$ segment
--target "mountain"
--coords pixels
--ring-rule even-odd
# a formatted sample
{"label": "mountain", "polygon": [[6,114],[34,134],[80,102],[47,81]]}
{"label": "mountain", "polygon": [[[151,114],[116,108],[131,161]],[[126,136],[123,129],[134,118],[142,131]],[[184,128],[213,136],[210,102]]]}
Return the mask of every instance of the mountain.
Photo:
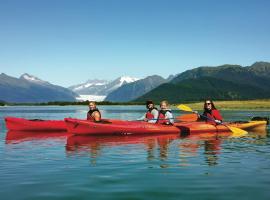
{"label": "mountain", "polygon": [[154,75],[153,76],[149,76],[143,79],[138,80],[134,82],[122,85],[122,86],[117,89],[113,91],[107,96],[105,100],[107,101],[118,102],[125,102],[133,100],[155,88],[160,85],[166,82],[166,80],[160,76]]}
{"label": "mountain", "polygon": [[69,87],[71,90],[79,94],[80,96],[79,100],[95,100],[99,101],[104,100],[107,95],[122,86],[129,83],[139,80],[138,78],[135,78],[127,76],[122,76],[112,81],[98,80],[90,80],[84,83],[77,85]]}
{"label": "mountain", "polygon": [[68,88],[75,92],[82,95],[92,94],[93,95],[104,95],[103,91],[106,89],[106,86],[109,82],[105,80],[101,80],[96,79],[92,80],[88,80],[87,82],[80,84],[72,86],[71,86]]}
{"label": "mountain", "polygon": [[143,102],[147,99],[153,99],[159,101],[165,99],[175,103],[185,101],[197,101],[209,98],[223,100],[252,99],[270,98],[270,63],[264,62],[257,62],[250,66],[244,67],[237,65],[224,65],[216,67],[200,67],[190,70],[185,71],[174,78],[168,83],[159,86],[153,90],[138,98],[135,101]]}
{"label": "mountain", "polygon": [[50,85],[50,83],[42,80],[32,75],[30,75],[27,73],[24,74],[20,76],[20,79],[29,81],[30,82],[36,83],[37,84]]}
{"label": "mountain", "polygon": [[75,101],[77,94],[66,88],[59,86],[51,84],[36,77],[28,74],[24,74],[19,78],[12,77],[2,73],[0,76],[0,98],[2,101],[16,103],[36,103],[40,102],[59,101]]}
{"label": "mountain", "polygon": [[216,67],[201,67],[190,70],[187,71],[180,74],[171,81],[171,83],[177,83],[183,81],[181,80],[190,79],[195,79],[203,77],[212,77],[233,82],[235,83],[246,84],[257,87],[266,89],[267,90],[270,86],[270,80],[269,82],[270,74],[270,63],[262,62],[257,62],[255,63],[249,67],[243,67],[239,65],[224,65]]}
{"label": "mountain", "polygon": [[195,79],[187,79],[180,82],[176,84],[170,83],[165,83],[135,100],[138,102],[143,102],[148,99],[153,99],[156,103],[162,100],[167,100],[171,103],[175,103],[193,101],[200,101],[204,100],[208,98],[216,100],[231,100],[257,99],[270,98],[270,93],[265,91],[264,89],[258,88],[254,86],[250,86],[242,84],[238,84],[228,81],[218,79],[211,77],[203,77]]}

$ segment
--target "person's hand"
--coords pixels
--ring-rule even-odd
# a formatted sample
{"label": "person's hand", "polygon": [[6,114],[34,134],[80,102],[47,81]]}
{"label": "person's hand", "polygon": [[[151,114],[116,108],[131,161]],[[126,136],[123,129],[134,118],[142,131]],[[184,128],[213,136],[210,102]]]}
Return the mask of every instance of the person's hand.
{"label": "person's hand", "polygon": [[216,120],[214,121],[218,124],[221,124],[221,121],[220,120]]}
{"label": "person's hand", "polygon": [[200,113],[199,115],[198,111],[193,111],[194,114],[197,114],[198,118],[200,118]]}

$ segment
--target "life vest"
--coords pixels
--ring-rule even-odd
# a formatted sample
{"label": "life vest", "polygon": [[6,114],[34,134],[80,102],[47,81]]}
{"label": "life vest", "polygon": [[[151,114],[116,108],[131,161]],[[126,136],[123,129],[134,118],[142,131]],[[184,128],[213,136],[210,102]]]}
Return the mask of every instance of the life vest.
{"label": "life vest", "polygon": [[154,107],[154,108],[148,110],[146,114],[145,118],[149,120],[154,119],[154,115],[152,114],[152,110],[154,110],[154,109],[158,111],[158,109]]}
{"label": "life vest", "polygon": [[98,112],[100,114],[100,118],[101,118],[101,114],[99,110],[96,108],[97,109],[90,110],[88,111],[87,116],[87,120],[94,121],[96,120],[94,118],[93,115],[94,112]]}
{"label": "life vest", "polygon": [[157,123],[160,124],[170,124],[170,120],[168,119],[166,119],[166,113],[168,112],[172,112],[169,110],[161,110],[160,109],[158,118]]}
{"label": "life vest", "polygon": [[[214,123],[214,124],[216,123],[212,120],[218,120],[222,121],[222,117],[219,112],[219,111],[215,109],[213,110],[212,110],[208,112],[204,112],[203,115],[206,116],[205,119],[205,121],[209,123]],[[208,118],[210,119],[207,119]]]}

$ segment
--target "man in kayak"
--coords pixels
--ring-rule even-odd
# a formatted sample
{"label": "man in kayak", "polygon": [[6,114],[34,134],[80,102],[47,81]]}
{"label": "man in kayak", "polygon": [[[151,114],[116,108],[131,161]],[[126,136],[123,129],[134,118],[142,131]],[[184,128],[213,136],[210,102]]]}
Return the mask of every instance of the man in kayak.
{"label": "man in kayak", "polygon": [[139,119],[137,120],[141,120],[151,123],[156,123],[158,118],[159,112],[157,108],[155,106],[153,101],[151,100],[147,100],[146,103],[147,112]]}
{"label": "man in kayak", "polygon": [[89,104],[89,110],[87,114],[87,120],[88,120],[96,122],[100,122],[101,120],[101,115],[100,111],[96,108],[96,103],[94,101],[90,101]]}
{"label": "man in kayak", "polygon": [[220,113],[216,108],[212,100],[205,100],[204,105],[204,111],[203,115],[199,115],[199,119],[200,117],[201,119],[206,121],[206,122],[219,124],[222,123],[223,118],[222,117]]}
{"label": "man in kayak", "polygon": [[157,122],[155,122],[161,124],[172,125],[174,123],[173,116],[171,110],[169,109],[169,105],[168,101],[161,101],[160,105],[160,109]]}

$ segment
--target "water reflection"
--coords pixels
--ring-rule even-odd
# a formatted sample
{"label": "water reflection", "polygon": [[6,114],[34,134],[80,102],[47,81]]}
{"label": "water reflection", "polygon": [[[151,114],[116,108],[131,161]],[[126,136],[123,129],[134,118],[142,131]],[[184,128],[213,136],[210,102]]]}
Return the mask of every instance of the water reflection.
{"label": "water reflection", "polygon": [[37,131],[39,132],[23,131],[8,131],[6,134],[5,143],[8,144],[16,144],[28,141],[42,140],[45,142],[49,140],[58,140],[63,139],[61,140],[66,141],[67,137],[71,135],[70,134],[66,132],[45,132]]}
{"label": "water reflection", "polygon": [[90,158],[91,165],[97,165],[97,159],[103,156],[104,152],[102,150],[106,148],[113,148],[122,146],[135,145],[131,147],[138,148],[141,150],[145,150],[146,161],[150,163],[158,160],[161,162],[160,167],[165,168],[169,167],[169,161],[172,156],[176,156],[173,152],[178,152],[178,157],[177,161],[179,166],[190,166],[191,159],[200,156],[200,154],[204,156],[204,162],[211,167],[219,164],[219,156],[222,152],[222,144],[224,141],[229,142],[234,142],[252,144],[267,145],[267,132],[251,133],[245,138],[237,138],[239,139],[230,138],[231,132],[218,134],[208,133],[197,133],[193,135],[182,137],[177,134],[142,135],[109,136],[77,136],[61,132],[31,132],[9,131],[6,135],[6,144],[16,144],[27,141],[43,140],[45,142],[57,140],[61,140],[68,156],[73,155],[77,156],[78,155],[89,156]]}

